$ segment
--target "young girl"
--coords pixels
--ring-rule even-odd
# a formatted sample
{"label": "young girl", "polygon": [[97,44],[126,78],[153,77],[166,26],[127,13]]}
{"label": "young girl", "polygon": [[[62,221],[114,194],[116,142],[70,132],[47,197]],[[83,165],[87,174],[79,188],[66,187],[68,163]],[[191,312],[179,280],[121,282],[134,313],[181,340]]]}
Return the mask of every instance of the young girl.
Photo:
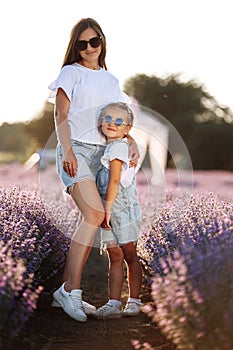
{"label": "young girl", "polygon": [[[104,154],[101,159],[102,164],[102,168],[98,171],[96,180],[97,186],[105,207],[105,218],[102,224],[101,239],[103,247],[107,249],[109,260],[109,302],[90,314],[94,317],[100,319],[118,318],[122,316],[136,316],[140,311],[142,303],[139,297],[141,287],[142,277],[141,266],[137,254],[136,248],[141,220],[141,211],[136,191],[135,173],[135,169],[129,166],[129,155],[127,136],[130,129],[133,123],[133,113],[125,103],[118,102],[109,104],[102,110],[100,117],[101,129],[107,140],[107,145]],[[121,293],[124,280],[124,261],[126,262],[129,288],[129,297],[126,306],[122,312],[121,299]]]}

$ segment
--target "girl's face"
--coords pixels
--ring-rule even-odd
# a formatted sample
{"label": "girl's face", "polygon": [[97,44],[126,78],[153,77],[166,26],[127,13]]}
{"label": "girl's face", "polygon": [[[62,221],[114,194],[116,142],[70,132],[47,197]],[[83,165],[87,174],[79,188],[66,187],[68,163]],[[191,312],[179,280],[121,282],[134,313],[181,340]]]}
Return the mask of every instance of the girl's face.
{"label": "girl's face", "polygon": [[[83,61],[84,62],[88,65],[88,63],[92,69],[93,64],[94,66],[98,65],[98,60],[101,53],[102,47],[102,43],[100,38],[98,43],[98,40],[99,36],[94,29],[90,28],[87,28],[86,30],[81,33],[78,39],[78,45],[81,41],[80,45],[85,47],[86,46],[86,49],[82,50],[79,51]],[[97,47],[93,47],[91,46],[92,42],[90,44],[90,39],[93,39],[91,38],[95,38],[93,46],[99,45]],[[85,44],[86,41],[86,45]]]}
{"label": "girl's face", "polygon": [[[110,107],[105,110],[105,112],[102,121],[102,131],[103,133],[106,137],[108,141],[112,141],[116,140],[121,139],[126,136],[131,128],[131,127],[128,123],[128,113],[120,108],[116,107]],[[122,125],[117,125],[119,120],[117,119],[122,119],[123,123]],[[106,116],[106,120],[104,119]]]}

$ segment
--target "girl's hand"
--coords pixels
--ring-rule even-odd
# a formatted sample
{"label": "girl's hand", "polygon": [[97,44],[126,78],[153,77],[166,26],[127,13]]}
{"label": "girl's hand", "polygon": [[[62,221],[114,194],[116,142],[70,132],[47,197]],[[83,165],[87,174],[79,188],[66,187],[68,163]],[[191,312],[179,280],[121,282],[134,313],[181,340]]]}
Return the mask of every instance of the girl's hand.
{"label": "girl's hand", "polygon": [[107,214],[107,212],[104,220],[101,226],[102,228],[107,229],[111,229],[110,220],[110,214]]}
{"label": "girl's hand", "polygon": [[72,149],[70,151],[65,154],[64,153],[62,164],[63,164],[63,168],[66,173],[71,177],[75,177],[77,173],[78,167],[78,163],[75,155]]}

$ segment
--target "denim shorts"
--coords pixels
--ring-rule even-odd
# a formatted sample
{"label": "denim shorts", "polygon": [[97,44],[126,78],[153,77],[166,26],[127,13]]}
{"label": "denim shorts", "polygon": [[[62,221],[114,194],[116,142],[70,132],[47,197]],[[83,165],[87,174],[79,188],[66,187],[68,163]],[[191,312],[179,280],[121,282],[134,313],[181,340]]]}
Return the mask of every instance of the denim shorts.
{"label": "denim shorts", "polygon": [[58,144],[56,157],[57,169],[59,176],[66,187],[67,188],[71,187],[77,182],[90,179],[95,181],[97,173],[101,166],[100,159],[104,153],[105,147],[104,145],[93,144],[85,143],[73,140],[71,142],[74,153],[77,159],[78,165],[78,169],[77,173],[75,177],[70,177],[64,170],[62,164],[63,151],[61,146],[62,145]]}

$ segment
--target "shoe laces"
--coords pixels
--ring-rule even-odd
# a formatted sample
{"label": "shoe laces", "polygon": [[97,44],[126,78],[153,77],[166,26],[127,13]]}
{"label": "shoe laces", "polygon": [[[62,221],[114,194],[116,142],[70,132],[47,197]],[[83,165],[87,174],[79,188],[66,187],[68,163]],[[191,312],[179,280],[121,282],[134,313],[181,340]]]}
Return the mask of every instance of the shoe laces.
{"label": "shoe laces", "polygon": [[73,294],[69,294],[69,296],[73,304],[75,310],[76,309],[82,309],[84,312],[83,302],[82,304],[82,299],[80,299],[80,296]]}
{"label": "shoe laces", "polygon": [[139,308],[143,305],[135,302],[128,302],[126,306],[127,311],[128,310],[131,309],[129,310],[134,310]]}
{"label": "shoe laces", "polygon": [[110,309],[114,307],[115,306],[109,303],[106,304],[99,308],[100,311],[105,311]]}

